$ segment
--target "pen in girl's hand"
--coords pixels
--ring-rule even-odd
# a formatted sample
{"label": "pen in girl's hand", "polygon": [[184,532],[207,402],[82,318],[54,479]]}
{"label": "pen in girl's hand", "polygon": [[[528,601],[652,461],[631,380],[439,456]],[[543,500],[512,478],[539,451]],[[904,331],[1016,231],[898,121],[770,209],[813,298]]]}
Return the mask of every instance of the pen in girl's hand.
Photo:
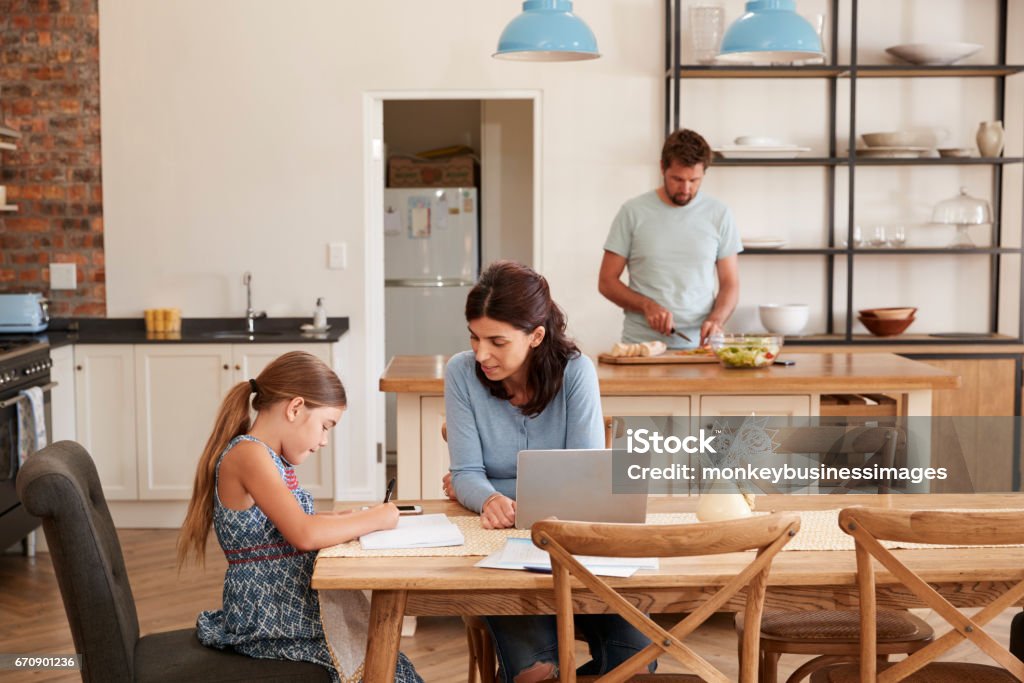
{"label": "pen in girl's hand", "polygon": [[396,478],[392,478],[388,483],[386,489],[383,502],[385,504],[389,502],[393,494],[396,482]]}

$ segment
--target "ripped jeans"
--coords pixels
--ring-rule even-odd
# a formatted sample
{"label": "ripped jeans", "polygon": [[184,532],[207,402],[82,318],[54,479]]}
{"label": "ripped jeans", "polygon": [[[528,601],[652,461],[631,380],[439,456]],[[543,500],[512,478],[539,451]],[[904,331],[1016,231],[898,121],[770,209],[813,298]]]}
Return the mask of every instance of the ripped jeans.
{"label": "ripped jeans", "polygon": [[[499,679],[505,683],[513,683],[516,676],[538,662],[549,662],[558,665],[558,651],[556,617],[544,615],[525,616],[483,616],[494,642],[499,668]],[[592,659],[577,669],[579,675],[596,675],[606,673],[651,643],[649,639],[618,615],[576,615],[574,619],[576,635],[588,643]],[[655,672],[657,661],[649,665],[649,671]]]}

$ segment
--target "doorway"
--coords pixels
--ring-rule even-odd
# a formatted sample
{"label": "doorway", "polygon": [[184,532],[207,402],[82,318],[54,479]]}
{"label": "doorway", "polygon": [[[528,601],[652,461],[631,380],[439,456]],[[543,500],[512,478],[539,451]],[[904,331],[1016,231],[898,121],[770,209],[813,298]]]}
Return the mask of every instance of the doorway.
{"label": "doorway", "polygon": [[[376,388],[377,380],[392,355],[451,354],[469,348],[462,311],[465,296],[482,267],[497,259],[513,259],[539,269],[541,262],[539,231],[540,92],[511,91],[507,92],[429,92],[375,93],[367,97],[369,163],[367,177],[367,309],[366,351],[370,366],[380,370],[368,378],[368,387]],[[388,187],[388,159],[456,146],[468,148],[480,164],[473,188],[427,188],[400,190]],[[378,480],[383,487],[383,463],[395,463],[396,439],[395,396],[376,394],[375,424],[385,453]],[[386,277],[398,261],[408,265],[410,258],[417,259],[419,279],[401,278],[404,289],[395,286],[399,279]],[[454,249],[453,232],[466,236],[474,232],[475,247],[466,250],[464,238]],[[431,214],[420,212],[412,232],[412,207],[432,206]],[[464,209],[472,209],[476,226],[468,229]],[[429,257],[431,247],[447,265],[435,268],[438,259]],[[426,214],[434,225],[422,223]],[[447,277],[453,267],[459,276]]]}

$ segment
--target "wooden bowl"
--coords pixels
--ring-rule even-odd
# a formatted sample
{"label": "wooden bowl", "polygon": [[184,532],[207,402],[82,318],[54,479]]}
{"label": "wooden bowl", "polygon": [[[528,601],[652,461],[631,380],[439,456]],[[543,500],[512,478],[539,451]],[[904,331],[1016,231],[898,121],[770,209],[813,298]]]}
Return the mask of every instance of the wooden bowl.
{"label": "wooden bowl", "polygon": [[858,319],[868,330],[872,335],[883,337],[899,335],[905,331],[915,319],[913,316],[901,319],[884,319],[859,316]]}
{"label": "wooden bowl", "polygon": [[898,320],[913,319],[917,309],[916,307],[891,307],[885,308],[862,309],[858,311],[860,315],[867,318],[887,320]]}

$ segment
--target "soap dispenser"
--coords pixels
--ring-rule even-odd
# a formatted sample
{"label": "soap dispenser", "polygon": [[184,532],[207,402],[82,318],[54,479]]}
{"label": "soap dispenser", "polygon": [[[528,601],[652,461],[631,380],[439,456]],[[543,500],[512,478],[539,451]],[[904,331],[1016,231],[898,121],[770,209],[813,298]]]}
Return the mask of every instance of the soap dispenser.
{"label": "soap dispenser", "polygon": [[319,330],[326,329],[327,325],[327,314],[323,304],[323,297],[318,297],[316,303],[313,316],[313,327]]}

